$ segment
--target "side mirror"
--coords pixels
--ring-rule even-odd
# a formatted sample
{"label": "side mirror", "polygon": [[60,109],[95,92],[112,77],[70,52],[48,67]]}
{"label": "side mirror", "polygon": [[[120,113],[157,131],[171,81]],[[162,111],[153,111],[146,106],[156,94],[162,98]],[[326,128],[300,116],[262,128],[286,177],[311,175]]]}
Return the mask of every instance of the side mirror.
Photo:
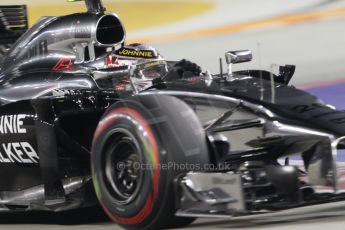
{"label": "side mirror", "polygon": [[242,63],[251,61],[253,57],[252,54],[253,53],[249,50],[242,50],[238,51],[230,51],[225,53],[226,63],[227,61],[228,67],[228,76],[231,77],[232,75],[232,64]]}
{"label": "side mirror", "polygon": [[241,63],[246,62],[248,62],[252,60],[253,56],[252,57],[252,52],[249,50],[243,50],[239,51],[230,51],[225,53],[226,61],[228,65],[233,64]]}

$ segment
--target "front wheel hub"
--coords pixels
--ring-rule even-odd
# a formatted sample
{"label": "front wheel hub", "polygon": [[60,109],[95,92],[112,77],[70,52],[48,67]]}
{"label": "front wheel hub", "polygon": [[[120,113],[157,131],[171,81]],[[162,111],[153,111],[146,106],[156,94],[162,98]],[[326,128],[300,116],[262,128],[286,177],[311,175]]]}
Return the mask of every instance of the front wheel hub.
{"label": "front wheel hub", "polygon": [[116,137],[113,140],[114,145],[109,150],[106,158],[105,167],[105,180],[110,192],[117,203],[127,204],[128,203],[135,199],[139,192],[142,182],[142,175],[140,153],[140,148],[138,143],[133,135],[125,130],[119,129],[112,135]]}

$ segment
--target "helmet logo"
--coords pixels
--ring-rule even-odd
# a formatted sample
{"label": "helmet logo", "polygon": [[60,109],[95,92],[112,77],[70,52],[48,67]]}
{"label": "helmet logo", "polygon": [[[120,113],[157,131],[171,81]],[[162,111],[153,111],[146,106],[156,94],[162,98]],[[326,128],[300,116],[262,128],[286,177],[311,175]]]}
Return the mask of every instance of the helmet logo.
{"label": "helmet logo", "polygon": [[157,58],[157,57],[153,51],[149,50],[139,50],[124,48],[122,48],[117,51],[116,50],[116,54],[123,56],[129,57],[140,58]]}

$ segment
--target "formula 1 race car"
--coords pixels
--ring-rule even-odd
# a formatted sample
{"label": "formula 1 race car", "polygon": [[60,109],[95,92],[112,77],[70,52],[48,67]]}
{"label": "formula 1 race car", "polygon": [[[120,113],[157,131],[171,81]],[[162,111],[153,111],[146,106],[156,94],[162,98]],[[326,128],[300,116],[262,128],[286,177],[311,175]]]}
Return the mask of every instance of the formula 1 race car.
{"label": "formula 1 race car", "polygon": [[181,227],[189,224],[199,217],[208,217],[245,215],[261,211],[272,211],[344,199],[339,182],[340,176],[336,160],[338,152],[345,146],[345,114],[307,93],[288,85],[294,73],[295,66],[280,66],[277,73],[260,70],[231,71],[232,64],[250,61],[253,57],[250,51],[235,51],[225,53],[229,71],[215,74],[192,71],[188,61],[167,62],[153,49],[139,49],[140,45],[125,46],[125,29],[116,14],[106,14],[101,2],[97,0],[85,0],[89,12],[57,17],[44,17],[28,30],[25,6],[1,6],[0,119],[0,170],[2,177],[0,184],[0,204],[3,211],[29,211],[33,210],[60,211],[100,205],[111,219],[125,228],[136,229],[154,229]]}

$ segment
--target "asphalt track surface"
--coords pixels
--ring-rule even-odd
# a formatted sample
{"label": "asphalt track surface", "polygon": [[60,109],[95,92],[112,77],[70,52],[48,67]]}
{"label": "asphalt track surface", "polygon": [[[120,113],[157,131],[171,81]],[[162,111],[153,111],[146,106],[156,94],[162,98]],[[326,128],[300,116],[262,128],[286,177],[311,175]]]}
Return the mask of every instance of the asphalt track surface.
{"label": "asphalt track surface", "polygon": [[[345,95],[345,85],[338,82],[345,82],[345,17],[341,13],[337,15],[329,15],[325,17],[315,17],[310,20],[298,20],[293,23],[284,23],[280,22],[262,26],[254,26],[236,31],[211,34],[201,37],[193,37],[185,39],[175,39],[168,41],[150,42],[156,47],[169,59],[177,59],[184,57],[198,62],[204,69],[208,69],[214,72],[218,72],[218,59],[228,50],[252,49],[254,54],[254,61],[249,64],[242,64],[235,67],[239,69],[254,68],[261,68],[270,69],[270,64],[297,64],[297,71],[292,84],[306,88],[311,92],[320,96],[324,99],[336,103],[338,107],[345,108],[342,102]],[[298,230],[345,229],[345,202],[336,203],[283,211],[271,214],[264,214],[228,219],[201,219],[186,229],[230,229],[234,230],[257,229],[290,229]],[[0,229],[47,229],[78,230],[84,229],[107,230],[122,229],[110,222],[98,210],[87,210],[82,212],[71,212],[59,214],[39,213],[20,213],[0,214]],[[297,3],[294,7],[274,5],[274,9],[266,9],[271,18],[292,14],[305,15],[311,12],[318,12],[326,10],[339,9],[345,7],[345,2],[341,0],[325,1],[315,1],[299,6]],[[262,4],[251,4],[250,9],[242,14],[264,10]],[[238,14],[240,20],[234,23],[250,22],[260,20],[254,17],[248,17]],[[146,36],[145,32],[140,31],[130,39],[137,39]],[[231,2],[235,8],[237,2],[242,8],[244,1],[236,0]],[[170,29],[178,34],[179,30],[174,31],[174,24]],[[279,15],[275,15],[271,12],[279,12]]]}

